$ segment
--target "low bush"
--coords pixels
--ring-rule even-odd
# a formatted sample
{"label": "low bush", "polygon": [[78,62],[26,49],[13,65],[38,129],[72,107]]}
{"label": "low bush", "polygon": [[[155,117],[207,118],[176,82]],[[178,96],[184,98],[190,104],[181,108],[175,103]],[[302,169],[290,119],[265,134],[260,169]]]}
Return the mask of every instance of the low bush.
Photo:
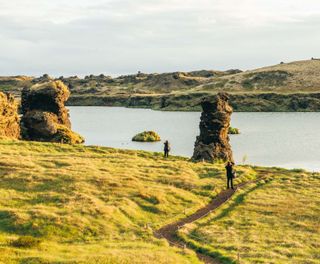
{"label": "low bush", "polygon": [[240,134],[240,130],[237,128],[229,127],[228,135],[229,134]]}

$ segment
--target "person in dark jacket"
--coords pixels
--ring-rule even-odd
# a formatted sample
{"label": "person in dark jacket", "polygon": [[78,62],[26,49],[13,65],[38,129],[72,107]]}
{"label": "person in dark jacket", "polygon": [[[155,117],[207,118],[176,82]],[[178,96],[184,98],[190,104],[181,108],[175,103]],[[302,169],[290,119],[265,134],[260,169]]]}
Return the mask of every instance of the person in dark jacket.
{"label": "person in dark jacket", "polygon": [[169,157],[170,147],[170,145],[167,139],[164,143],[164,157],[167,157],[165,158]]}
{"label": "person in dark jacket", "polygon": [[231,188],[234,189],[233,182],[234,175],[234,171],[233,169],[234,163],[230,161],[229,161],[225,167],[226,171],[227,181],[227,188],[228,190],[231,186]]}

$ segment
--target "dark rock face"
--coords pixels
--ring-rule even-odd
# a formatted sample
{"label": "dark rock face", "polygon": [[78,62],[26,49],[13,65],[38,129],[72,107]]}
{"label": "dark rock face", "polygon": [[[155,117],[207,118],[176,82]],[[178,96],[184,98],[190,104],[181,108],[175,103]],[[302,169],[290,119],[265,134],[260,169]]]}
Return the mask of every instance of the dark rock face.
{"label": "dark rock face", "polygon": [[195,144],[194,153],[192,159],[196,161],[200,161],[204,160],[207,161],[212,162],[220,160],[227,161],[233,161],[232,151],[230,146],[228,132],[230,125],[231,115],[233,111],[232,107],[228,104],[229,96],[223,93],[219,93],[213,100],[209,101],[206,98],[201,104],[203,111],[201,115],[200,128],[200,136],[197,137]]}
{"label": "dark rock face", "polygon": [[43,74],[41,77],[35,78],[31,81],[33,84],[42,83],[48,82],[54,80],[47,74]]}
{"label": "dark rock face", "polygon": [[20,138],[20,128],[18,110],[18,104],[14,98],[11,94],[5,94],[0,92],[0,136],[3,137],[7,137],[16,139]]}
{"label": "dark rock face", "polygon": [[65,103],[69,97],[70,93],[67,87],[60,81],[52,81],[35,85],[31,87],[22,89],[21,105],[23,117],[22,118],[22,123],[23,137],[29,140],[58,142],[75,144],[84,142],[84,139],[79,135],[71,130],[71,124],[68,111],[65,107]]}

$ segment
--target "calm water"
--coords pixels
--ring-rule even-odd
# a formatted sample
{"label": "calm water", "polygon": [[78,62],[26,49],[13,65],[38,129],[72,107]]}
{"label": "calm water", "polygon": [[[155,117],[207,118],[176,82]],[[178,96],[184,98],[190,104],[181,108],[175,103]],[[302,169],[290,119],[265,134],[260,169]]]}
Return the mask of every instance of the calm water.
{"label": "calm water", "polygon": [[[288,168],[302,168],[312,171],[320,171],[320,113],[234,113],[232,117],[232,126],[240,129],[241,135],[231,135],[231,142],[236,162],[241,163],[246,156],[246,163],[251,164],[269,166],[276,166]],[[190,157],[192,155],[195,139],[199,132],[200,113],[190,112],[164,112],[141,109],[133,109],[113,107],[69,107],[73,129],[86,137],[86,145],[97,145],[129,149],[137,149],[155,151],[162,151],[163,143],[142,143],[132,142],[131,138],[136,134],[145,130],[153,130],[159,133],[163,140],[167,139],[171,142],[172,154]]]}

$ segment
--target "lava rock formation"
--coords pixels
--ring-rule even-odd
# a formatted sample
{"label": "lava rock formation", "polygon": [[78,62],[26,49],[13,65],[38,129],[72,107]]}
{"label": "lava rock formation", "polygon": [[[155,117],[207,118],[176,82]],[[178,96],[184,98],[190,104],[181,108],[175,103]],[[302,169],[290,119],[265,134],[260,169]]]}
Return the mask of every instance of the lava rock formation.
{"label": "lava rock formation", "polygon": [[193,155],[192,160],[197,161],[206,161],[210,162],[219,161],[233,161],[233,157],[231,147],[229,140],[228,132],[230,125],[231,115],[233,111],[232,107],[228,104],[229,98],[228,94],[223,93],[219,93],[214,100],[210,101],[204,99],[201,104],[203,111],[201,115],[200,128],[200,136],[197,137],[196,141]]}
{"label": "lava rock formation", "polygon": [[69,119],[69,114],[68,110],[65,106],[65,102],[69,99],[70,93],[67,87],[60,81],[50,81],[48,82],[34,85],[23,89],[21,99],[21,108],[23,116],[21,121],[22,125],[22,135],[24,139],[30,140],[56,142],[74,144],[84,143],[84,139],[79,135],[71,130],[71,123]]}
{"label": "lava rock formation", "polygon": [[5,94],[1,92],[0,93],[0,136],[3,137],[13,138],[16,139],[20,138],[20,127],[18,111],[18,104],[17,102],[11,94]]}

